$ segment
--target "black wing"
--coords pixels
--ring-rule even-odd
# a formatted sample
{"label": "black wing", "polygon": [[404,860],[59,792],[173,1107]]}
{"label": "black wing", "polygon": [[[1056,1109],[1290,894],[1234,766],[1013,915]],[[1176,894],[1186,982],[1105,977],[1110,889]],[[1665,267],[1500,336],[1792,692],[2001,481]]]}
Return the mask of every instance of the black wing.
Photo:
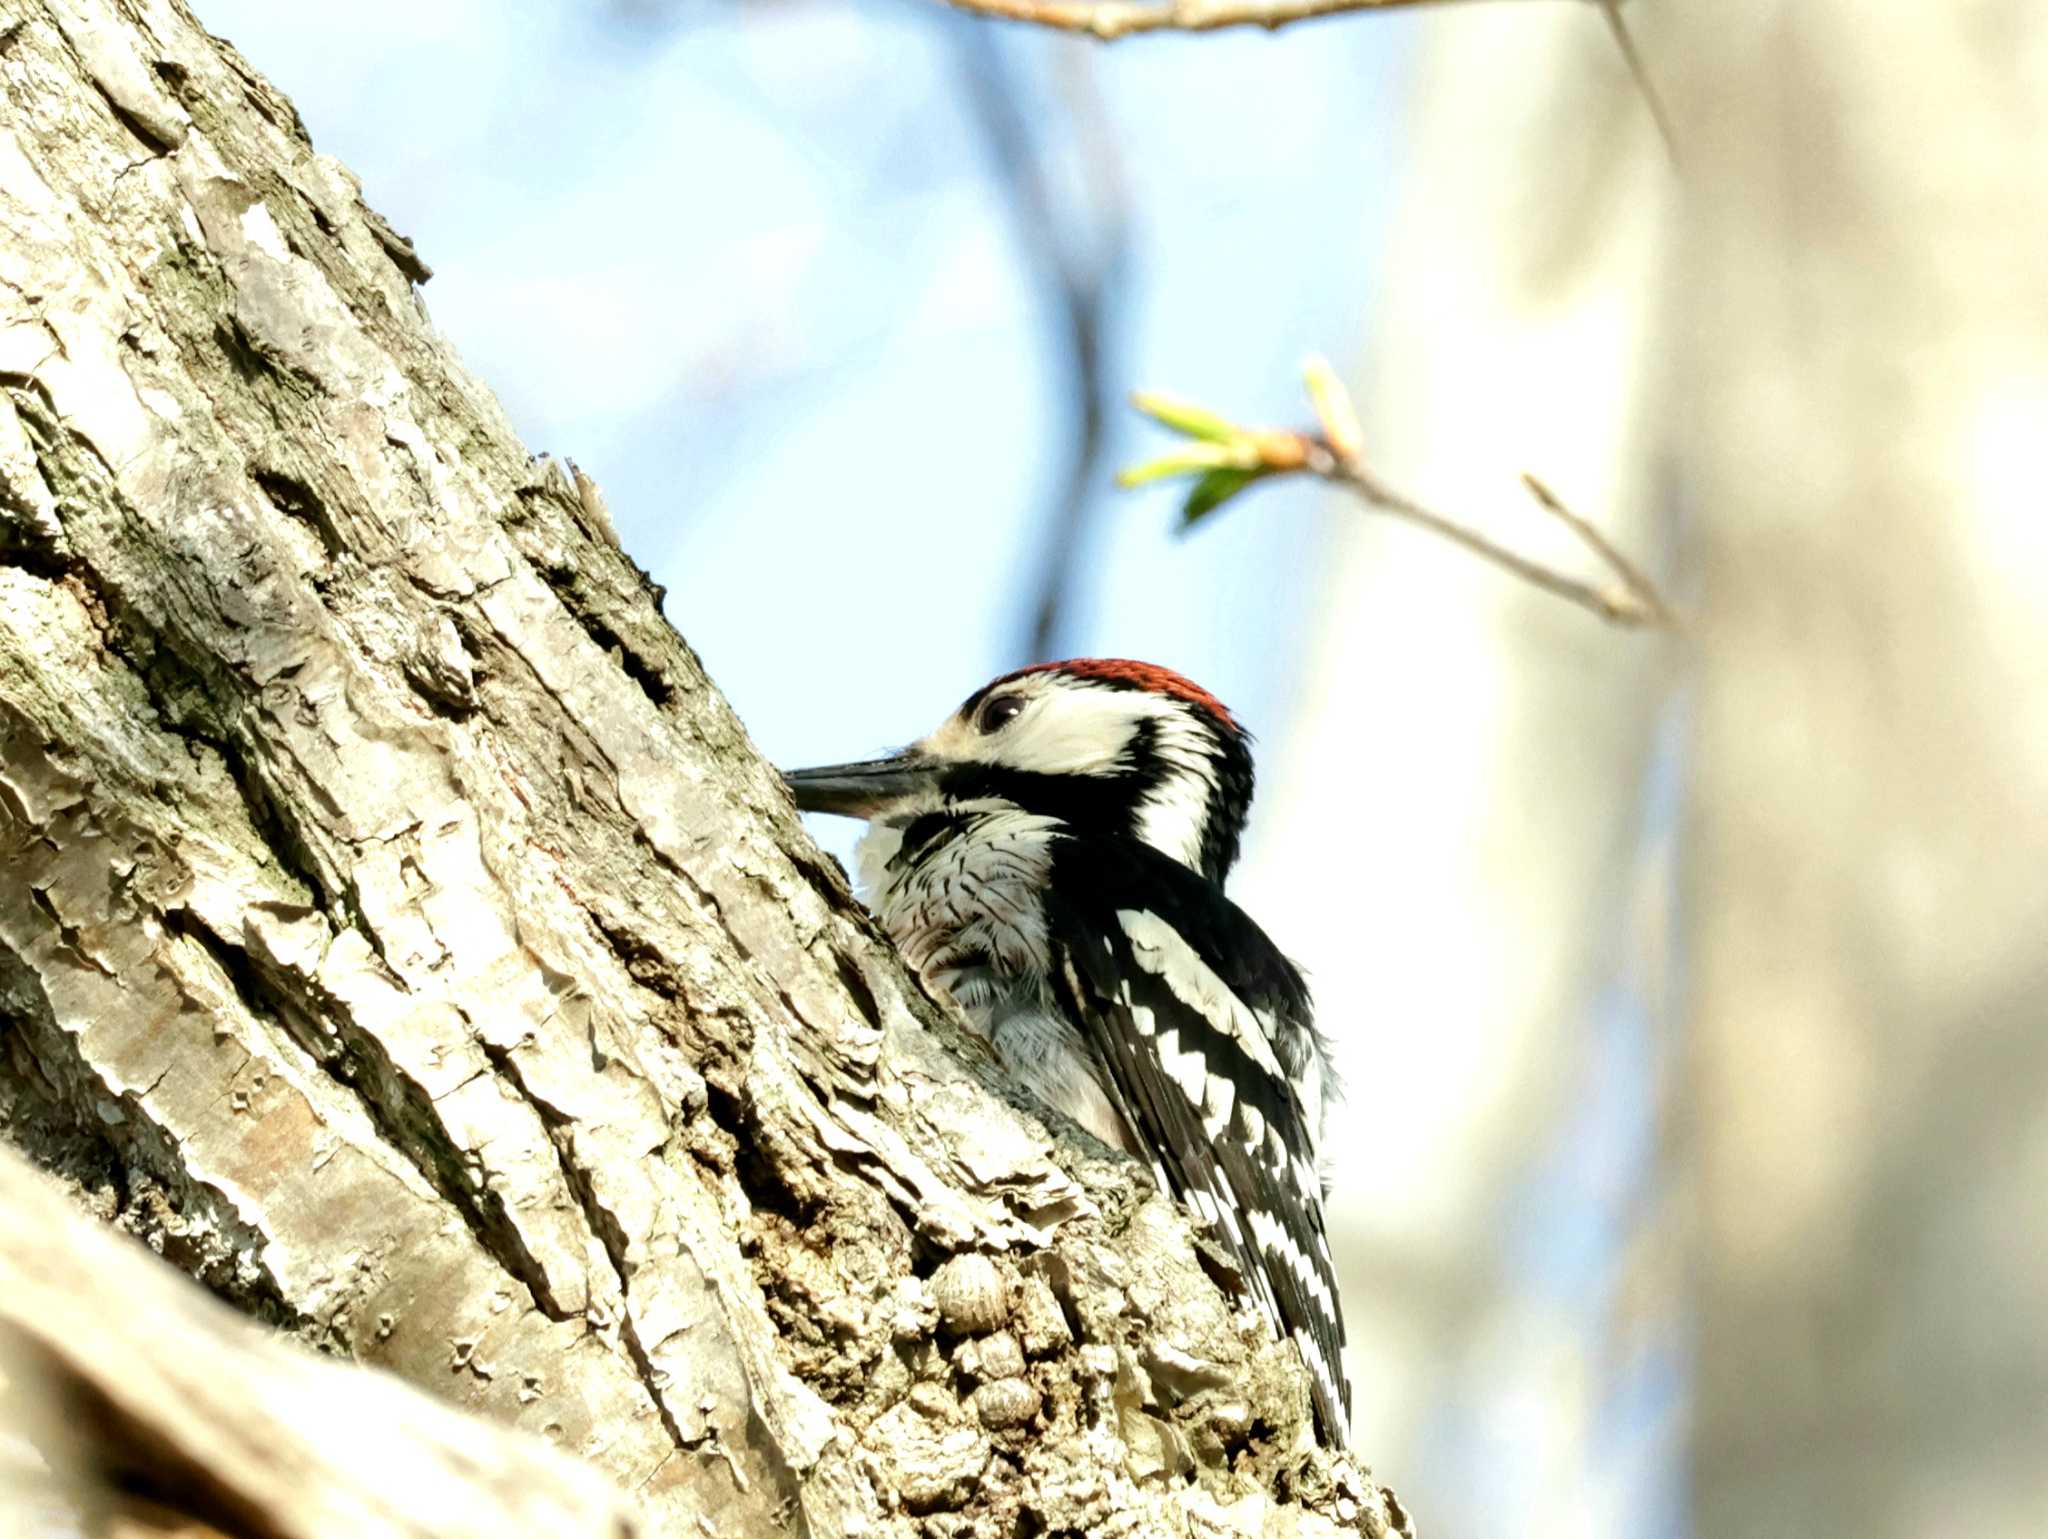
{"label": "black wing", "polygon": [[[1058,842],[1047,916],[1063,989],[1108,1071],[1110,1092],[1168,1190],[1208,1222],[1279,1332],[1293,1336],[1308,1366],[1318,1418],[1339,1447],[1348,1443],[1349,1388],[1340,1359],[1344,1337],[1299,1060],[1313,1044],[1307,992],[1298,972],[1247,915],[1201,876],[1137,841],[1090,839]],[[1290,1026],[1299,1050],[1277,1048],[1269,1022]]]}

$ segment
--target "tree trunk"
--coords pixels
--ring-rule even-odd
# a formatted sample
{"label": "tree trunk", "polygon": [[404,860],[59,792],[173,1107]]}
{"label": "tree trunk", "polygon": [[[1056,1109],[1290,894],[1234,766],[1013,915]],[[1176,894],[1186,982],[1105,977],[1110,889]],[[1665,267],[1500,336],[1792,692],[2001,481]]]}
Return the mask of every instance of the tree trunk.
{"label": "tree trunk", "polygon": [[[55,1539],[57,1518],[66,1511],[108,1536],[160,1534],[174,1516],[181,1539],[252,1533],[271,1539],[316,1539],[328,1534],[419,1539],[611,1539],[634,1532],[628,1499],[593,1468],[476,1417],[448,1410],[390,1377],[323,1361],[234,1316],[162,1264],[67,1205],[59,1187],[0,1147],[0,1206],[11,1222],[0,1242],[0,1287],[5,1297],[0,1366],[15,1392],[0,1397],[0,1509],[8,1535]],[[20,1455],[24,1436],[45,1450],[41,1469]]]}
{"label": "tree trunk", "polygon": [[[412,287],[427,271],[334,161],[314,153],[291,106],[173,0],[7,0],[0,38],[0,788],[0,1131],[102,1213],[250,1314],[590,1459],[636,1499],[652,1534],[1385,1531],[1398,1509],[1351,1464],[1310,1446],[1299,1365],[1230,1308],[1197,1261],[1183,1216],[1135,1168],[999,1091],[989,1067],[880,942],[615,539],[592,483],[525,453],[494,402],[431,331]],[[133,1309],[117,1268],[96,1279],[94,1310]],[[5,1239],[15,1256],[39,1243],[12,1206]],[[752,580],[773,623],[774,573]]]}
{"label": "tree trunk", "polygon": [[2048,980],[2048,608],[2043,607],[2043,452],[2048,443],[2048,222],[2041,211],[2048,132],[2048,40],[2037,5],[2001,0],[1960,7],[1828,1],[1682,8],[1648,41],[1673,90],[1692,183],[1677,281],[1688,414],[1676,438],[1697,525],[1701,605],[1697,801],[1690,831],[1691,1000],[1686,1136],[1698,1221],[1695,1530],[1703,1539],[2040,1533],[2048,1507],[2048,1342],[2040,1312],[2048,1275],[2048,1043],[2042,1003]]}

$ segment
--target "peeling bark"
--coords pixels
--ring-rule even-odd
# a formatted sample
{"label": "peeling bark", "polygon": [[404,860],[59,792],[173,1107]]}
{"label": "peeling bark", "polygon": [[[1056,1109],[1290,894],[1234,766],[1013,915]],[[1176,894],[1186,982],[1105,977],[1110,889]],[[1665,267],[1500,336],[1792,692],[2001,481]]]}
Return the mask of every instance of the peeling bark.
{"label": "peeling bark", "polygon": [[[629,1500],[598,1472],[527,1437],[447,1409],[386,1375],[365,1373],[297,1351],[229,1313],[175,1273],[66,1206],[60,1188],[12,1152],[0,1148],[0,1203],[13,1221],[0,1237],[0,1369],[18,1393],[0,1399],[0,1434],[35,1433],[48,1452],[41,1468],[0,1439],[0,1511],[14,1516],[7,1533],[51,1535],[67,1508],[98,1532],[263,1535],[270,1539],[318,1539],[327,1534],[390,1535],[397,1539],[620,1539],[639,1531]],[[33,1405],[60,1413],[30,1427],[21,1413]],[[20,1519],[38,1510],[52,1515],[48,1523]]]}
{"label": "peeling bark", "polygon": [[[319,1349],[379,1367],[592,1462],[635,1499],[648,1534],[1386,1533],[1400,1511],[1353,1463],[1312,1448],[1300,1368],[1208,1281],[1181,1216],[1131,1165],[1012,1095],[878,938],[617,541],[593,484],[523,450],[494,401],[434,334],[412,288],[428,271],[335,161],[314,152],[290,104],[172,0],[7,0],[0,19],[0,750],[0,1134],[215,1293]],[[98,1307],[128,1305],[110,1271]]]}

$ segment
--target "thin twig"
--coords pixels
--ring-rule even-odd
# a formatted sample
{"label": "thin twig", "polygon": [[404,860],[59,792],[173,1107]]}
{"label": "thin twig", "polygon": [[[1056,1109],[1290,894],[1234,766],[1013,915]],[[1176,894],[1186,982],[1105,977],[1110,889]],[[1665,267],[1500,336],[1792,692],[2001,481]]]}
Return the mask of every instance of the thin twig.
{"label": "thin twig", "polygon": [[1522,478],[1533,496],[1583,542],[1618,577],[1620,586],[1603,587],[1577,579],[1499,545],[1471,528],[1418,503],[1385,484],[1359,460],[1340,456],[1318,440],[1310,444],[1302,469],[1355,492],[1376,509],[1416,524],[1539,588],[1587,610],[1612,623],[1631,628],[1678,628],[1676,617],[1650,580],[1594,527],[1569,509],[1533,475]]}
{"label": "thin twig", "polygon": [[1621,0],[1597,0],[1622,57],[1625,67],[1643,100],[1675,170],[1683,170],[1677,139],[1668,111],[1653,84],[1630,29],[1623,16]]}
{"label": "thin twig", "polygon": [[[1205,32],[1248,26],[1274,30],[1298,22],[1361,12],[1469,3],[1473,0],[1153,0],[943,0],[948,5],[971,14],[1093,36],[1101,41],[1154,32]],[[1595,0],[1675,169],[1680,166],[1678,143],[1669,112],[1656,89],[1621,11],[1622,0]]]}
{"label": "thin twig", "polygon": [[1523,472],[1523,484],[1543,508],[1561,521],[1613,571],[1653,623],[1675,628],[1678,620],[1649,577],[1607,539],[1595,526],[1571,509],[1544,483],[1531,473]]}
{"label": "thin twig", "polygon": [[1355,12],[1459,3],[1465,0],[1167,0],[1154,4],[1120,0],[944,0],[956,8],[980,15],[1091,35],[1106,42],[1130,35],[1162,31],[1203,32],[1245,26],[1275,29],[1295,22]]}
{"label": "thin twig", "polygon": [[1136,409],[1183,440],[1167,453],[1119,472],[1118,483],[1128,488],[1168,479],[1185,479],[1191,485],[1182,509],[1183,528],[1207,518],[1254,484],[1293,474],[1308,474],[1355,492],[1374,509],[1412,522],[1531,584],[1621,626],[1680,630],[1680,620],[1644,572],[1533,475],[1523,474],[1525,488],[1618,578],[1619,585],[1597,586],[1514,552],[1464,524],[1424,506],[1387,485],[1365,463],[1359,419],[1342,380],[1323,358],[1310,358],[1304,366],[1304,382],[1323,434],[1245,426],[1186,400],[1156,392],[1135,392],[1130,399]]}

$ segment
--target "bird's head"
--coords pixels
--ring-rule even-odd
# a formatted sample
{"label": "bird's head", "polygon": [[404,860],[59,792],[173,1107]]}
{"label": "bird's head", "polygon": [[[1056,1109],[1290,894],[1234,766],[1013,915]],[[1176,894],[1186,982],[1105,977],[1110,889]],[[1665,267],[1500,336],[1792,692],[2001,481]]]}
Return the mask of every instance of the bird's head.
{"label": "bird's head", "polygon": [[974,693],[932,733],[898,753],[876,760],[794,771],[785,776],[801,809],[878,820],[899,820],[968,804],[1006,804],[1059,819],[1078,832],[1133,836],[1219,882],[1236,858],[1254,784],[1248,736],[1218,699],[1180,675],[1159,666],[1119,659],[1081,659],[1037,665],[1002,676]]}

